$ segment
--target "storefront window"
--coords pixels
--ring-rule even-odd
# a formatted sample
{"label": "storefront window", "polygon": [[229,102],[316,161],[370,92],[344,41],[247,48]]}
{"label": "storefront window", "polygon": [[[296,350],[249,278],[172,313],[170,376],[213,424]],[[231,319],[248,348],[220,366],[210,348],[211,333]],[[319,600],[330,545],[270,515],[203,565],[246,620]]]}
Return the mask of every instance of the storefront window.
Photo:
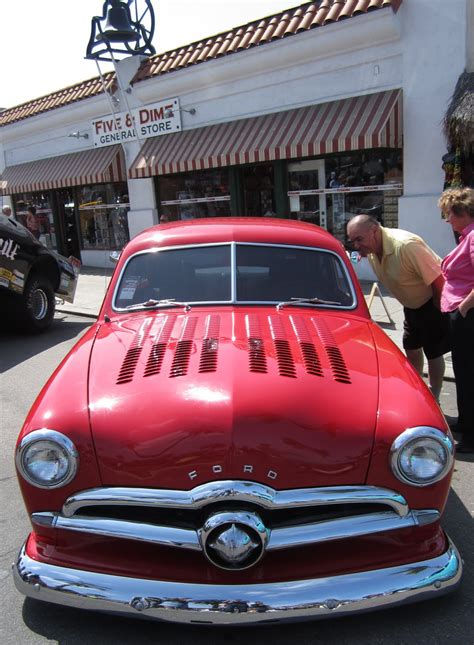
{"label": "storefront window", "polygon": [[[341,155],[335,155],[322,159],[289,164],[289,196],[291,216],[322,225],[339,239],[344,242],[347,221],[356,214],[366,213],[374,217],[386,227],[396,227],[398,223],[398,199],[402,192],[402,154],[400,150],[375,150],[357,152]],[[316,164],[324,164],[323,172]]]}
{"label": "storefront window", "polygon": [[128,218],[129,200],[126,182],[111,184],[85,186],[78,188],[79,204],[79,216],[82,238],[82,248],[86,250],[121,250],[129,240]]}
{"label": "storefront window", "polygon": [[375,150],[331,157],[326,160],[328,228],[335,236],[344,241],[347,221],[356,214],[368,214],[375,218],[384,226],[395,228],[398,224],[398,198],[402,193],[402,155],[400,150]]}
{"label": "storefront window", "polygon": [[34,193],[25,193],[20,195],[16,195],[14,201],[16,219],[30,230],[31,233],[42,243],[50,249],[58,250],[58,246],[53,211],[50,204],[50,192],[36,192]]}
{"label": "storefront window", "polygon": [[229,172],[227,168],[208,170],[176,174],[158,178],[158,188],[160,200],[160,222],[208,217],[225,216],[230,216],[230,201]]}

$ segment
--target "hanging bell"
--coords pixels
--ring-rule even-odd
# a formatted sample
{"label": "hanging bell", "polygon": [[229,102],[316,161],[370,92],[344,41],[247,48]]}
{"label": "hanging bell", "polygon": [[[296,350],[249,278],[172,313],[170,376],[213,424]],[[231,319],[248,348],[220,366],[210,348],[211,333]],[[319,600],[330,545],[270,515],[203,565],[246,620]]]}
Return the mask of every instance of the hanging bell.
{"label": "hanging bell", "polygon": [[128,5],[122,2],[118,2],[108,9],[105,27],[103,31],[98,35],[96,40],[101,40],[109,42],[121,42],[123,43],[138,40],[138,35],[131,25],[131,20]]}

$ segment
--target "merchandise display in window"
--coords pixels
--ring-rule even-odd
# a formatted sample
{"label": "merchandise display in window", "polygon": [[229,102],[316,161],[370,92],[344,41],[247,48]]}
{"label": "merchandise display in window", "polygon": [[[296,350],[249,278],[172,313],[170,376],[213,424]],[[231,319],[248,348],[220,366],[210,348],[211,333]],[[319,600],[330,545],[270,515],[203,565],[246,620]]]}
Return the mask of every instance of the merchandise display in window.
{"label": "merchandise display in window", "polygon": [[347,221],[356,214],[367,213],[386,226],[393,227],[398,226],[398,199],[402,193],[402,179],[401,151],[387,150],[374,150],[341,155],[334,155],[324,159],[303,161],[292,163],[288,165],[290,210],[292,218],[301,219],[326,227],[335,237],[344,242]]}
{"label": "merchandise display in window", "polygon": [[129,240],[128,213],[130,207],[126,184],[105,184],[84,187],[80,187],[79,215],[82,239],[82,248],[86,250],[121,250]]}
{"label": "merchandise display in window", "polygon": [[33,235],[38,240],[49,249],[58,250],[58,245],[56,233],[56,228],[52,208],[50,202],[50,194],[48,193],[28,193],[18,196],[15,200],[15,213],[16,219],[28,229]]}
{"label": "merchandise display in window", "polygon": [[230,216],[230,198],[229,175],[228,168],[221,169],[191,172],[160,177],[158,181],[158,187],[160,199],[160,223],[178,220],[183,220],[206,217]]}

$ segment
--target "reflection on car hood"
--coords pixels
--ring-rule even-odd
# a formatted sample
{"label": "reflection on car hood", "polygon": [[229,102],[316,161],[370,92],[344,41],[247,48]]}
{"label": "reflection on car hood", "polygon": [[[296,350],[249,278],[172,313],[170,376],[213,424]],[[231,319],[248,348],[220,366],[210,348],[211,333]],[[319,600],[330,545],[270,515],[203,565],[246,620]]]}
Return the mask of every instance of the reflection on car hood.
{"label": "reflection on car hood", "polygon": [[365,480],[374,435],[378,401],[377,362],[369,322],[317,311],[258,308],[251,310],[227,309],[193,310],[189,313],[158,312],[119,319],[101,327],[91,355],[89,396],[92,430],[104,484],[188,488],[213,479],[251,479],[279,487],[356,484]]}

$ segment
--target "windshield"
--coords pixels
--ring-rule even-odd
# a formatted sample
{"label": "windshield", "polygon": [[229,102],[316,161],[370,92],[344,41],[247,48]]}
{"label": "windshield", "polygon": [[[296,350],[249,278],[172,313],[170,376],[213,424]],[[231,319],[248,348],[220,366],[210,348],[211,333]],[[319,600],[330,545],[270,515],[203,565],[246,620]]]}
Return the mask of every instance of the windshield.
{"label": "windshield", "polygon": [[346,268],[337,254],[325,250],[277,245],[253,244],[229,244],[165,249],[137,254],[130,259],[123,270],[115,295],[114,309],[146,308],[153,304],[175,301],[181,303],[277,303],[300,299],[296,304],[310,306],[325,306],[349,308],[355,306],[355,296]]}

